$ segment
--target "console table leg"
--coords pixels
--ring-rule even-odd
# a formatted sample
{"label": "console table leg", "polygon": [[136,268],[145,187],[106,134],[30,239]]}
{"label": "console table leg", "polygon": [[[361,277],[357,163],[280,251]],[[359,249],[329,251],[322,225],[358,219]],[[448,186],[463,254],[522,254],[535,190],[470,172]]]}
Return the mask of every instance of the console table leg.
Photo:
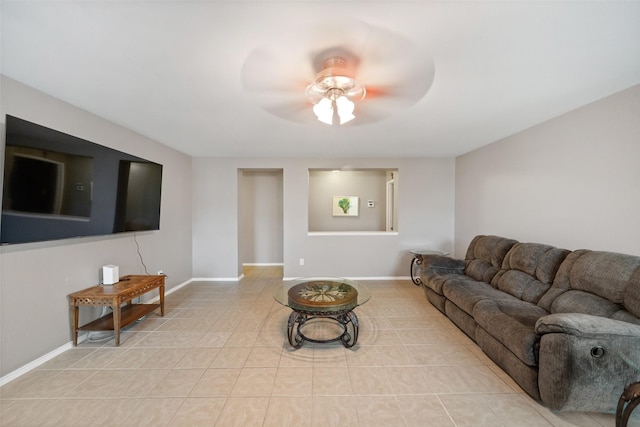
{"label": "console table leg", "polygon": [[73,347],[77,346],[78,342],[78,326],[79,320],[78,322],[79,312],[79,308],[76,304],[75,306],[70,306],[70,316],[71,328],[73,343]]}
{"label": "console table leg", "polygon": [[163,285],[159,287],[159,293],[160,307],[160,311],[162,318],[164,315],[164,307],[165,293],[165,289],[164,285]]}
{"label": "console table leg", "polygon": [[115,304],[112,308],[113,312],[114,335],[114,345],[119,347],[120,343],[120,330],[121,312],[121,308],[119,304]]}

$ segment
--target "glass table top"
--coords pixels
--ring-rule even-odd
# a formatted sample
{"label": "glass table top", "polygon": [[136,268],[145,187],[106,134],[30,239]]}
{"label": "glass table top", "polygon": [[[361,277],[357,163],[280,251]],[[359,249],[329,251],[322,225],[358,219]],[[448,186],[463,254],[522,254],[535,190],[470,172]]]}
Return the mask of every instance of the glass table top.
{"label": "glass table top", "polygon": [[449,253],[444,251],[428,249],[424,248],[419,248],[417,249],[410,249],[409,252],[415,255],[436,255],[445,256],[449,255]]}
{"label": "glass table top", "polygon": [[312,301],[326,301],[333,298],[340,299],[344,290],[349,288],[341,285],[347,285],[354,289],[357,293],[357,300],[354,305],[354,307],[362,305],[368,301],[371,297],[371,293],[370,289],[361,283],[350,279],[334,277],[308,277],[284,282],[276,287],[273,294],[275,300],[282,305],[296,309],[290,298],[289,291],[290,289],[299,285],[307,285],[307,289],[305,297]]}

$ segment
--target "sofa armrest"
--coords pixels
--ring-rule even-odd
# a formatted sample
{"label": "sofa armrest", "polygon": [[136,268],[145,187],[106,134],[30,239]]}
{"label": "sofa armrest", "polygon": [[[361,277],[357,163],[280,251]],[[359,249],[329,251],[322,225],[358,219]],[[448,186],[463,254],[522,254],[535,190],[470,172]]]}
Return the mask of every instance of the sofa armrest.
{"label": "sofa armrest", "polygon": [[439,274],[446,274],[450,273],[457,274],[464,274],[465,266],[464,260],[460,260],[438,255],[422,255],[421,269],[426,270],[431,270],[432,273]]}
{"label": "sofa armrest", "polygon": [[536,325],[536,331],[539,335],[550,333],[564,333],[579,337],[598,337],[623,336],[636,337],[640,338],[640,325],[592,315],[577,313],[557,313],[544,316],[537,320]]}
{"label": "sofa armrest", "polygon": [[620,395],[628,383],[636,381],[640,378],[640,325],[597,316],[575,313],[558,313],[541,317],[536,323],[536,332],[540,334],[538,382],[541,400],[550,408],[559,410],[614,412]]}

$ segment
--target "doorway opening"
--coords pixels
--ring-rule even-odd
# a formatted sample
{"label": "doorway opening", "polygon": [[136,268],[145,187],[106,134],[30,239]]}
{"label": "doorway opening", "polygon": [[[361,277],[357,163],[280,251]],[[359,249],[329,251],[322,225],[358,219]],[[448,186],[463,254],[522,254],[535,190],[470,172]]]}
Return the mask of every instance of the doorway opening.
{"label": "doorway opening", "polygon": [[[283,266],[284,259],[283,230],[283,169],[238,169],[238,250],[239,270],[243,274],[245,267]],[[280,274],[283,268],[279,268]]]}

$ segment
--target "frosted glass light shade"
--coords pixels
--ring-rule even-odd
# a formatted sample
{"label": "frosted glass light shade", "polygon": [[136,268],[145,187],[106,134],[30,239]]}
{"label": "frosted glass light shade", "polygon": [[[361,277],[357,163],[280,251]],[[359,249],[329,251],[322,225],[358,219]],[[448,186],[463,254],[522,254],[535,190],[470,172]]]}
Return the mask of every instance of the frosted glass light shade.
{"label": "frosted glass light shade", "polygon": [[313,107],[313,111],[319,121],[329,125],[339,122],[339,124],[344,124],[355,118],[354,112],[354,103],[344,96],[340,96],[334,102],[328,98],[323,98]]}
{"label": "frosted glass light shade", "polygon": [[353,115],[354,109],[354,103],[344,96],[340,96],[336,101],[337,112],[340,119],[340,124],[346,123],[355,118],[354,113]]}
{"label": "frosted glass light shade", "polygon": [[332,101],[327,98],[322,98],[313,108],[313,113],[317,116],[318,120],[326,124],[331,125],[333,120],[333,110]]}

